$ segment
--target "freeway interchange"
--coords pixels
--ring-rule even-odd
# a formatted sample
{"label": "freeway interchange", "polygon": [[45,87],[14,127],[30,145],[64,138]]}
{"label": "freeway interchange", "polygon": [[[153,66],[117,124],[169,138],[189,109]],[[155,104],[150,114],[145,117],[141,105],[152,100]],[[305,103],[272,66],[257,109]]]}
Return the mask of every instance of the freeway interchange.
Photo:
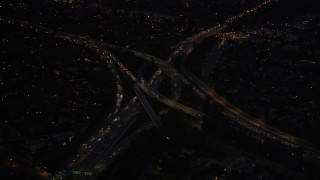
{"label": "freeway interchange", "polygon": [[[215,103],[224,108],[223,114],[231,121],[239,126],[260,136],[282,144],[290,148],[300,148],[304,151],[303,156],[309,156],[320,161],[320,150],[304,141],[265,124],[262,120],[251,116],[229,102],[191,72],[186,64],[188,58],[193,52],[194,47],[202,42],[206,39],[213,36],[221,40],[217,48],[221,48],[226,39],[239,39],[247,37],[246,33],[235,33],[227,31],[230,25],[236,20],[253,14],[268,5],[276,2],[272,0],[268,0],[236,16],[227,19],[225,23],[212,28],[207,29],[181,41],[176,45],[173,53],[169,56],[167,60],[163,60],[154,56],[123,47],[65,33],[24,21],[2,16],[0,16],[0,21],[11,24],[53,37],[66,42],[87,48],[99,56],[99,61],[107,64],[108,70],[112,73],[116,87],[114,108],[109,114],[106,120],[102,121],[97,129],[81,146],[67,162],[64,169],[53,174],[50,178],[57,179],[61,178],[72,179],[95,179],[106,169],[121,151],[130,145],[131,140],[143,130],[154,126],[157,128],[163,128],[160,117],[149,102],[148,97],[153,99],[171,108],[182,112],[196,119],[202,120],[205,115],[201,109],[192,108],[179,102],[181,95],[181,90],[186,87],[193,92],[195,96],[203,101],[208,101],[211,103]],[[128,52],[137,57],[155,66],[159,69],[147,80],[139,76],[135,76],[133,72],[117,58],[113,52]],[[142,125],[130,135],[124,136],[135,121],[137,115],[144,111],[147,112],[152,122],[147,123]],[[123,103],[124,94],[123,81],[119,73],[126,77],[136,95],[125,106]],[[169,78],[172,86],[171,97],[168,97],[157,90],[164,84],[165,78]],[[173,62],[179,62],[180,68],[175,67]],[[45,177],[49,178],[49,174]]]}

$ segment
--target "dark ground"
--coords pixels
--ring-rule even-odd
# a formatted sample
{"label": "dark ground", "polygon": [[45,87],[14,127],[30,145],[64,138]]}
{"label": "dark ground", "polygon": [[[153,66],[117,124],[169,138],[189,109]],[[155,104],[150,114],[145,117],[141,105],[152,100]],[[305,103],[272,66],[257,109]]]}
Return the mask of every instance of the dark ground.
{"label": "dark ground", "polygon": [[[102,121],[113,107],[115,86],[112,77],[105,64],[93,63],[98,57],[86,49],[11,25],[0,23],[0,138],[2,146],[30,164],[56,171],[82,139],[89,135],[97,122]],[[254,32],[263,28],[273,32],[281,32],[286,35],[278,37],[271,35],[257,34],[243,40],[229,40],[222,51],[216,55],[210,54],[216,46],[216,39],[210,39],[197,46],[188,63],[189,68],[228,100],[250,114],[265,119],[266,123],[320,146],[320,103],[319,99],[320,83],[320,13],[314,1],[279,0],[280,1],[250,17],[242,19],[231,27],[230,31]],[[204,121],[204,128],[208,131],[201,131],[191,126],[190,118],[180,112],[172,111],[160,118],[178,143],[169,143],[163,139],[163,133],[155,128],[142,132],[100,178],[119,179],[267,179],[317,179],[319,166],[310,162],[303,162],[298,158],[290,156],[283,148],[268,142],[262,145],[223,123],[225,119],[216,105],[203,104],[203,109],[208,115]],[[47,0],[43,1],[25,0],[2,0],[0,4],[0,14],[34,23],[76,35],[80,35],[146,52],[165,59],[172,52],[171,47],[185,38],[203,30],[221,23],[227,18],[237,14],[262,1],[200,0],[162,0],[109,0]],[[6,161],[12,157],[3,150],[1,156],[0,177],[32,179],[23,169],[15,168]],[[76,138],[73,144],[66,147],[51,139],[46,139],[37,150],[29,149],[30,145],[37,144],[41,136],[66,132],[74,133]],[[201,71],[205,58],[214,63],[210,77],[201,77]],[[140,64],[127,60],[125,62],[136,72]],[[184,92],[181,101],[191,103],[190,92]],[[141,121],[148,121],[147,115],[140,115]],[[151,101],[155,107],[164,107],[155,101]],[[132,92],[127,94],[127,99],[132,96]]]}

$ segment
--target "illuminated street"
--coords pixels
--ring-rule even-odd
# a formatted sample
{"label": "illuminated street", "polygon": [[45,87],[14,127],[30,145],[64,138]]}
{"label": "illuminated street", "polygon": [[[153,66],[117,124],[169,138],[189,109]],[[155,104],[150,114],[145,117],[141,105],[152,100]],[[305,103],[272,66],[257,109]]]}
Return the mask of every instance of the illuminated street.
{"label": "illuminated street", "polygon": [[6,179],[210,179],[315,179],[319,177],[320,159],[320,104],[319,99],[320,56],[319,45],[320,15],[312,3],[286,0],[236,1],[164,1],[162,5],[155,1],[125,1],[47,0],[38,4],[33,1],[0,2],[1,46],[1,74],[0,78],[1,96],[0,146],[1,156],[0,176]]}

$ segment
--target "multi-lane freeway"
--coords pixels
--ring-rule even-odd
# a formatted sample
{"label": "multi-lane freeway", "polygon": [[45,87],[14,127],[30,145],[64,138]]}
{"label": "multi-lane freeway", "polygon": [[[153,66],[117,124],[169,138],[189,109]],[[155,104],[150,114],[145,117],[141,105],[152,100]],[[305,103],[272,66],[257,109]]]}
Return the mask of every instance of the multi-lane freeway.
{"label": "multi-lane freeway", "polygon": [[[304,156],[310,156],[317,159],[320,159],[320,153],[319,149],[310,144],[287,133],[285,133],[268,125],[264,123],[264,121],[258,118],[255,118],[244,112],[239,108],[229,102],[223,97],[194,75],[188,69],[185,64],[187,59],[187,54],[182,54],[181,59],[180,65],[183,72],[198,88],[215,102],[222,106],[227,111],[222,113],[229,117],[229,119],[235,122],[249,130],[269,139],[276,141],[293,148],[302,148],[305,152]],[[192,52],[189,49],[188,53]]]}
{"label": "multi-lane freeway", "polygon": [[159,128],[162,127],[162,124],[159,118],[149,103],[144,95],[136,84],[135,85],[134,83],[133,88],[136,94],[143,106],[147,112],[150,118],[153,122],[155,126]]}
{"label": "multi-lane freeway", "polygon": [[[305,150],[305,154],[320,158],[320,151],[302,140],[264,124],[262,120],[252,117],[244,112],[239,108],[233,105],[190,72],[185,64],[189,56],[193,51],[194,45],[198,44],[208,37],[213,36],[223,39],[230,38],[241,38],[247,34],[238,35],[231,32],[225,32],[234,21],[241,18],[253,14],[260,9],[277,0],[268,0],[238,15],[227,19],[225,23],[212,28],[207,29],[178,43],[175,50],[166,61],[161,59],[141,52],[110,44],[72,35],[41,26],[32,24],[28,22],[2,16],[0,16],[0,21],[18,26],[51,36],[63,41],[85,47],[99,55],[100,61],[107,64],[109,70],[113,75],[116,86],[116,98],[114,109],[105,121],[104,120],[90,138],[86,140],[70,159],[62,170],[56,173],[52,178],[92,179],[97,177],[123,148],[127,147],[134,135],[124,137],[127,131],[135,121],[136,115],[142,112],[143,108],[147,111],[153,123],[156,127],[162,127],[161,122],[155,110],[151,107],[144,94],[172,108],[183,112],[198,119],[203,119],[204,113],[199,110],[189,107],[178,102],[180,95],[181,97],[182,82],[196,94],[202,100],[209,99],[217,103],[225,109],[224,113],[230,120],[247,129],[262,136],[294,148],[299,147]],[[111,49],[126,52],[130,52],[135,56],[154,64],[159,68],[148,81],[137,77],[110,51]],[[124,92],[121,79],[118,71],[128,78],[133,86],[133,89],[136,94],[126,106],[122,107]],[[171,80],[173,98],[169,98],[160,93],[158,90],[167,75]],[[175,68],[172,62],[180,59],[180,65],[181,73]],[[134,134],[136,135],[142,129],[151,127],[149,123],[142,125]]]}
{"label": "multi-lane freeway", "polygon": [[[1,16],[0,21],[9,23],[10,24],[14,24],[37,32],[41,32],[48,35],[67,42],[85,47],[95,52],[99,55],[102,62],[107,62],[108,66],[114,77],[117,89],[116,96],[117,97],[114,111],[110,113],[109,118],[93,136],[88,141],[83,144],[67,164],[66,169],[57,173],[54,177],[70,177],[78,174],[90,176],[93,171],[98,171],[102,166],[100,161],[104,159],[110,159],[110,153],[114,153],[114,147],[119,141],[128,128],[134,123],[133,116],[138,113],[140,107],[136,97],[134,97],[128,105],[118,114],[117,113],[121,104],[123,96],[123,91],[120,78],[117,72],[116,64],[124,74],[128,76],[133,82],[137,82],[137,79],[130,70],[119,61],[111,52],[104,48],[100,42],[72,35],[57,31],[41,26],[32,24],[28,22]],[[170,77],[175,76],[175,74],[168,74],[172,73],[166,65],[156,72],[150,81],[151,86],[144,81],[138,84],[148,95],[152,94],[152,97],[162,101],[166,104],[174,108],[179,109],[189,114],[199,117],[201,113],[188,107],[178,103],[174,100],[167,98],[156,91],[150,86],[157,87],[163,80],[162,70],[165,70]],[[154,122],[156,122],[157,127],[160,120]],[[150,105],[145,106],[150,108]]]}

